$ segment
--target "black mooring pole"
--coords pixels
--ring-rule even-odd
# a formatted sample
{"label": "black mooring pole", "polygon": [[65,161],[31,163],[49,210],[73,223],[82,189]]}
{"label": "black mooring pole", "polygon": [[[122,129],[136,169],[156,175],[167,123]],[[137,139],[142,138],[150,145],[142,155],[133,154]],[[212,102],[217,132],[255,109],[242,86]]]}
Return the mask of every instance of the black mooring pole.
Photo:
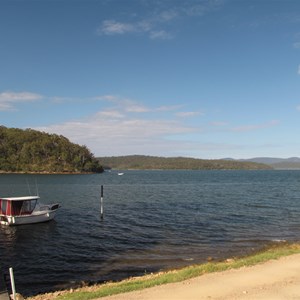
{"label": "black mooring pole", "polygon": [[100,218],[103,219],[103,185],[101,185],[101,191],[100,206]]}

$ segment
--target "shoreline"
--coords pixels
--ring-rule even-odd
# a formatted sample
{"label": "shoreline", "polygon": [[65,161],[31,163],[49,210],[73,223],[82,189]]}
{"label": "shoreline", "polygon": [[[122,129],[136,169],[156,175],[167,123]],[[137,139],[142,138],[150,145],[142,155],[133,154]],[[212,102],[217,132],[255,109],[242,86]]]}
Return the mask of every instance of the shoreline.
{"label": "shoreline", "polygon": [[193,300],[197,299],[202,300],[251,300],[255,299],[274,300],[291,300],[300,298],[300,276],[299,272],[300,268],[300,253],[272,260],[256,265],[207,274],[180,282],[167,284],[129,293],[98,298],[98,300],[154,300],[158,299],[163,300]]}
{"label": "shoreline", "polygon": [[100,174],[104,172],[99,173],[93,172],[50,172],[46,171],[42,172],[36,172],[24,171],[22,172],[18,171],[16,172],[0,171],[0,175],[3,174],[7,175],[12,174],[18,174],[23,175],[27,174],[34,175],[79,175],[96,174]]}
{"label": "shoreline", "polygon": [[[270,264],[281,260],[281,264],[290,257],[297,257],[297,262],[299,265],[298,273],[300,282],[300,243],[291,244],[289,243],[282,243],[276,246],[272,246],[249,256],[237,258],[229,258],[220,262],[208,262],[204,264],[194,265],[180,269],[152,274],[139,277],[135,277],[123,280],[119,282],[111,282],[89,286],[84,286],[79,288],[59,291],[42,294],[26,298],[28,300],[48,300],[55,299],[60,300],[64,299],[68,300],[77,299],[99,299],[124,300],[158,299],[151,296],[144,298],[140,295],[150,293],[154,290],[154,294],[159,290],[164,290],[164,287],[175,285],[184,288],[189,287],[190,281],[205,280],[204,277],[211,276],[218,276],[218,274],[225,274],[235,272],[239,272],[243,273],[244,270],[257,267],[262,270],[265,264]],[[172,297],[167,299],[175,299],[172,287],[170,290]],[[284,269],[284,263],[279,267]],[[299,287],[299,298],[300,296],[300,285]],[[209,299],[207,298],[198,298],[201,299]],[[220,299],[228,299],[226,298],[217,298]]]}

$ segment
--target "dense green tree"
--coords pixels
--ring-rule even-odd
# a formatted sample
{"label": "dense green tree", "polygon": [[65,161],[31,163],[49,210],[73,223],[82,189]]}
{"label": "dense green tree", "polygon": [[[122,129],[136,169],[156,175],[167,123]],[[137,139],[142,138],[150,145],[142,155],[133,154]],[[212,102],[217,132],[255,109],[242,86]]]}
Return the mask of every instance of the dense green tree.
{"label": "dense green tree", "polygon": [[14,128],[7,128],[0,125],[0,171],[11,172],[98,172],[102,172],[103,168],[87,147],[72,143],[65,137],[60,135],[46,133],[30,129],[23,130]]}

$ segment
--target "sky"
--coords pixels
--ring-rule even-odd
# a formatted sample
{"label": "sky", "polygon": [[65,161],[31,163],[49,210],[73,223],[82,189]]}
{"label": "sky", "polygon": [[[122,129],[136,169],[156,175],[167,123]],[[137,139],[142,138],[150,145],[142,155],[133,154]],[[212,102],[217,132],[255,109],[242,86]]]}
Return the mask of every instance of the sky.
{"label": "sky", "polygon": [[148,155],[169,157],[180,156],[207,159],[269,157],[285,158],[299,156],[300,144],[299,134],[300,124],[300,1],[295,0],[80,0],[0,0],[0,125],[11,128],[29,128],[65,136],[72,142],[87,146],[95,156]]}

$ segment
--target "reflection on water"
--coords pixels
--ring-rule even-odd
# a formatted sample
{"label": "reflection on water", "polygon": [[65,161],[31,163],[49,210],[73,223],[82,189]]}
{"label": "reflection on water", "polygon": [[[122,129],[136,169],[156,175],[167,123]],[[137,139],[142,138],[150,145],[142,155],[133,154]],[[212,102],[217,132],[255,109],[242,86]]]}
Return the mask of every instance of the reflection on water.
{"label": "reflection on water", "polygon": [[[299,185],[300,171],[126,171],[124,176],[118,176],[116,172],[92,175],[0,175],[1,196],[21,196],[35,190],[35,182],[37,182],[41,201],[45,203],[59,202],[62,206],[52,222],[14,227],[0,226],[0,240],[1,266],[8,270],[11,265],[14,269],[17,288],[22,294],[27,295],[68,287],[81,281],[96,282],[121,279],[130,276],[206,261],[208,256],[220,259],[234,255],[246,254],[269,243],[284,240],[295,241],[299,240],[300,218]],[[100,186],[104,184],[104,220],[100,220]]]}
{"label": "reflection on water", "polygon": [[1,231],[5,241],[7,247],[5,248],[13,247],[15,243],[16,239],[17,228],[16,227],[2,226],[1,227]]}

